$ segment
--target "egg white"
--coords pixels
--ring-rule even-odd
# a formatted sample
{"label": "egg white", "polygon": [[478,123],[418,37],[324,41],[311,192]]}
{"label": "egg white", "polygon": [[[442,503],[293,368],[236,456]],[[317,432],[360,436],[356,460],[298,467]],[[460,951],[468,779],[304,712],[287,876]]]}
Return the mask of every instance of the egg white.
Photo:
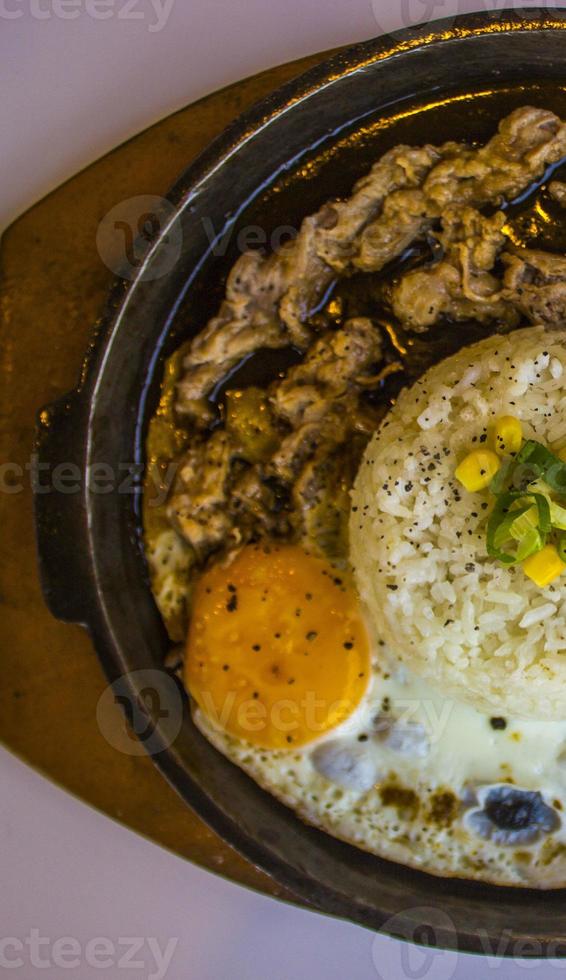
{"label": "egg white", "polygon": [[[506,719],[506,729],[494,729],[489,716],[443,695],[403,667],[399,667],[383,646],[377,646],[372,658],[373,672],[365,695],[355,712],[338,728],[299,750],[270,751],[231,737],[218,728],[194,705],[193,719],[205,736],[226,756],[275,797],[295,810],[304,820],[363,849],[436,874],[476,878],[501,884],[560,887],[566,878],[566,829],[559,814],[566,797],[566,722],[546,722]],[[469,817],[479,809],[487,788],[507,785],[539,793],[555,816],[556,827],[532,841],[513,843],[485,838],[476,833]],[[319,758],[327,753],[332,761],[322,774]],[[342,761],[351,757],[355,763],[349,773]],[[368,771],[374,775],[368,787]]]}

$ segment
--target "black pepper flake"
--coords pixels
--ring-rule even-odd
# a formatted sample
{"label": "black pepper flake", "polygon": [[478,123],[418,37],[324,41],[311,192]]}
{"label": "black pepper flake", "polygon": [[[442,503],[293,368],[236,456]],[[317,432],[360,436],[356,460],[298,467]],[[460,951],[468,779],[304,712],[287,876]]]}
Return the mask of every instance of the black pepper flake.
{"label": "black pepper flake", "polygon": [[397,585],[393,584],[389,584],[388,583],[387,588],[392,591],[397,591],[398,587]]}
{"label": "black pepper flake", "polygon": [[490,724],[493,730],[505,730],[507,726],[507,721],[502,717],[492,717],[490,720]]}
{"label": "black pepper flake", "polygon": [[230,583],[227,587],[228,591],[233,594],[237,592],[237,590],[236,586]]}
{"label": "black pepper flake", "polygon": [[227,672],[230,668],[228,664],[224,664],[222,669],[226,672],[226,670]]}
{"label": "black pepper flake", "polygon": [[261,645],[259,644],[253,644],[252,649],[257,652],[259,652],[261,649]]}
{"label": "black pepper flake", "polygon": [[318,635],[317,631],[313,630],[310,630],[306,635],[306,639],[309,641],[313,641]]}
{"label": "black pepper flake", "polygon": [[234,611],[238,608],[238,599],[236,594],[232,594],[229,600],[226,605],[226,610],[230,613]]}
{"label": "black pepper flake", "polygon": [[349,650],[353,649],[354,643],[349,641],[345,642],[344,641],[343,647],[347,650]]}
{"label": "black pepper flake", "polygon": [[475,570],[475,564],[470,562],[465,565],[465,570],[468,572],[474,572]]}

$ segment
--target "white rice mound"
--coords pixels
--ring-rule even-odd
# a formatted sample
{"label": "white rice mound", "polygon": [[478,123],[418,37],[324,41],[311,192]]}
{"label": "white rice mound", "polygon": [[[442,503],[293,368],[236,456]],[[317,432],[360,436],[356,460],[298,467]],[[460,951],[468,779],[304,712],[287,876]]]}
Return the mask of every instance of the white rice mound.
{"label": "white rice mound", "polygon": [[429,370],[414,386],[404,390],[368,446],[355,483],[350,526],[351,560],[373,634],[387,643],[402,662],[446,693],[492,715],[544,719],[566,719],[566,573],[545,589],[538,588],[519,567],[506,567],[486,555],[487,491],[471,495],[453,477],[458,463],[487,436],[486,446],[490,446],[490,427],[499,416],[513,415],[522,421],[525,438],[535,439],[557,452],[566,446],[566,332],[532,327],[503,336],[493,336],[465,349]]}

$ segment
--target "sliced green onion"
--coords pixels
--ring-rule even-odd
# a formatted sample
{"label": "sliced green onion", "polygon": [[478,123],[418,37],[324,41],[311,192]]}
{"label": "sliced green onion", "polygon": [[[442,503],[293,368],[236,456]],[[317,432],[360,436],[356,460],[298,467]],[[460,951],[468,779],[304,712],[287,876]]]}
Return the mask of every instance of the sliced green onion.
{"label": "sliced green onion", "polygon": [[549,486],[544,480],[538,480],[528,485],[527,494],[539,494],[545,497],[549,505],[550,517],[550,522],[552,527],[557,530],[566,530],[566,508],[552,499]]}
{"label": "sliced green onion", "polygon": [[527,535],[531,533],[533,529],[538,530],[539,518],[539,514],[537,506],[529,503],[525,507],[520,509],[524,512],[522,514],[512,509],[510,517],[516,513],[519,515],[512,521],[510,529],[510,535],[515,540],[520,541]]}
{"label": "sliced green onion", "polygon": [[552,524],[550,514],[550,505],[549,501],[545,495],[538,493],[531,494],[537,506],[538,512],[538,525],[542,534],[546,536],[552,530]]}
{"label": "sliced green onion", "polygon": [[554,491],[566,494],[566,463],[544,446],[533,440],[528,440],[514,459],[514,474],[520,476],[520,468],[526,468],[525,479],[529,470],[534,474],[535,478],[542,479]]}
{"label": "sliced green onion", "polygon": [[542,550],[545,544],[545,540],[538,529],[534,528],[520,541],[515,555],[516,563],[518,564]]}
{"label": "sliced green onion", "polygon": [[549,502],[550,511],[550,518],[552,526],[556,529],[566,531],[566,508],[563,507],[552,501]]}
{"label": "sliced green onion", "polygon": [[498,495],[508,489],[508,482],[515,465],[515,460],[511,459],[504,461],[503,463],[490,484],[489,489],[494,495]]}
{"label": "sliced green onion", "polygon": [[495,504],[487,525],[487,553],[507,566],[514,566],[543,549],[551,532],[561,559],[566,563],[566,463],[550,450],[534,440],[527,440],[514,458],[506,459],[488,487],[495,498]]}
{"label": "sliced green onion", "polygon": [[[545,496],[538,493],[528,494],[518,491],[509,491],[499,495],[488,523],[487,534],[487,550],[490,557],[496,558],[504,564],[510,566],[523,561],[543,548],[551,527],[549,502]],[[516,546],[513,550],[506,550],[504,545],[513,541]]]}

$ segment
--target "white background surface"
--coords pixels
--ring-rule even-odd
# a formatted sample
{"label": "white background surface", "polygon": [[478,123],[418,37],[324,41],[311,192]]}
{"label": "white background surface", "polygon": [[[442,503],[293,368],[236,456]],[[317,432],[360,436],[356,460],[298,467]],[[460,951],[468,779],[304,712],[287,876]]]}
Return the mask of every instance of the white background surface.
{"label": "white background surface", "polygon": [[[169,940],[177,940],[166,980],[343,980],[445,980],[495,976],[506,980],[539,979],[566,975],[566,963],[501,962],[496,953],[486,960],[421,952],[347,924],[290,908],[222,881],[159,849],[82,805],[0,750],[0,974],[15,977],[96,977],[161,979],[149,941],[165,951]],[[439,17],[482,7],[482,0],[234,0],[174,0],[167,20],[161,10],[172,0],[90,0],[50,0],[0,0],[0,228],[75,171],[153,122],[214,89],[277,63],[396,28],[427,16]],[[106,953],[89,965],[88,943],[101,936],[106,942]],[[122,962],[128,937],[143,944],[129,964]],[[33,929],[41,947],[33,950]],[[72,945],[55,943],[68,936]],[[484,10],[497,5],[484,0]]]}

